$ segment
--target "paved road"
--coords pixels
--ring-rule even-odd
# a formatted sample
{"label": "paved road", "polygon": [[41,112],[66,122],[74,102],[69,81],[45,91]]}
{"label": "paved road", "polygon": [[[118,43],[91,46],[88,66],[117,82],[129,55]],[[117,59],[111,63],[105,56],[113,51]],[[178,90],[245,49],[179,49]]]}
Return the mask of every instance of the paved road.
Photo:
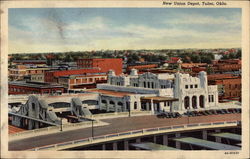
{"label": "paved road", "polygon": [[[139,116],[135,117],[127,117],[112,119],[106,119],[102,121],[110,123],[110,125],[102,126],[94,128],[94,136],[109,134],[120,132],[129,131],[138,129],[158,127],[164,126],[168,126],[182,124],[188,124],[187,117],[177,118],[172,119],[166,118],[158,118],[155,116]],[[75,130],[62,132],[40,136],[14,141],[9,142],[9,150],[25,150],[48,145],[53,144],[65,142],[74,140],[86,138],[91,136],[91,128],[84,128]],[[223,115],[215,115],[205,116],[193,117],[189,117],[189,123],[215,122],[218,121],[241,120],[241,114],[227,114]]]}

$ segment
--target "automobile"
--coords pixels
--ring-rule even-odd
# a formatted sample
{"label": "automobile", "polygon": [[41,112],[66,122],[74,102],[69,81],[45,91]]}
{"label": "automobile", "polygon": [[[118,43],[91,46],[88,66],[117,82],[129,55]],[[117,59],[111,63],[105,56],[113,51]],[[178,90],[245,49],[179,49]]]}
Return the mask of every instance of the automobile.
{"label": "automobile", "polygon": [[226,109],[222,109],[226,114],[230,114],[230,112]]}
{"label": "automobile", "polygon": [[161,113],[157,114],[157,117],[160,118],[164,118],[165,116],[165,114],[164,113]]}
{"label": "automobile", "polygon": [[178,118],[181,117],[182,117],[180,113],[178,112],[176,112],[176,114]]}
{"label": "automobile", "polygon": [[236,113],[236,112],[233,108],[229,108],[228,111],[232,113]]}
{"label": "automobile", "polygon": [[199,113],[205,116],[209,115],[204,111],[199,111]]}
{"label": "automobile", "polygon": [[204,113],[205,111],[208,115],[212,115],[213,113],[209,110],[205,110]]}
{"label": "automobile", "polygon": [[201,114],[197,111],[193,111],[196,117],[197,116],[201,116],[203,114]]}
{"label": "automobile", "polygon": [[215,115],[217,115],[218,114],[216,110],[212,109],[210,111]]}
{"label": "automobile", "polygon": [[196,116],[196,115],[193,111],[189,111],[189,116]]}
{"label": "automobile", "polygon": [[226,114],[222,109],[218,109],[220,110],[216,110],[221,114]]}
{"label": "automobile", "polygon": [[242,111],[240,107],[238,110],[239,110],[239,113],[243,112]]}

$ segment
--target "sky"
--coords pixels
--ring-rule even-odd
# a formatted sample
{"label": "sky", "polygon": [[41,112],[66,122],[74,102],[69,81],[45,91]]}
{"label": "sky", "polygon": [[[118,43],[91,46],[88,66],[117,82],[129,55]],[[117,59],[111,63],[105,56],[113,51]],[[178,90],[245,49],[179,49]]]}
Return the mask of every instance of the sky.
{"label": "sky", "polygon": [[196,48],[226,48],[241,47],[241,9],[237,8],[11,8],[9,11],[9,53],[31,53],[54,52],[79,51],[106,50],[143,49],[173,49]]}

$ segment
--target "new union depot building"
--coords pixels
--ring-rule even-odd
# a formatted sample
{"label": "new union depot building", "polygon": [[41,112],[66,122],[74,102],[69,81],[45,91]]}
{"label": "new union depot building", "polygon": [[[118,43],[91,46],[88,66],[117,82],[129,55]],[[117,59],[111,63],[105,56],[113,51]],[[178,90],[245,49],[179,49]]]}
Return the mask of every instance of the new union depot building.
{"label": "new union depot building", "polygon": [[99,96],[97,104],[100,110],[104,110],[108,112],[140,111],[152,111],[152,113],[160,112],[165,111],[175,111],[183,112],[189,110],[193,110],[212,109],[218,107],[218,94],[217,85],[208,85],[207,78],[207,73],[203,71],[200,72],[197,77],[193,77],[188,74],[184,74],[179,72],[172,74],[164,73],[156,74],[148,72],[139,75],[136,69],[132,69],[130,74],[126,75],[122,74],[117,76],[114,71],[110,70],[108,73],[108,84],[98,84],[96,89],[85,90],[85,93],[91,93],[98,94]]}

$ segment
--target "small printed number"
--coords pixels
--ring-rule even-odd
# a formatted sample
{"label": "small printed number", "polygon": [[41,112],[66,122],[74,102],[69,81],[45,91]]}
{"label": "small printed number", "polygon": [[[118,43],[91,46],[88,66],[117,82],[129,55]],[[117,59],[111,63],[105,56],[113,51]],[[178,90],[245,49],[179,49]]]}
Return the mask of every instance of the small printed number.
{"label": "small printed number", "polygon": [[239,152],[225,152],[226,155],[233,154],[239,154]]}

